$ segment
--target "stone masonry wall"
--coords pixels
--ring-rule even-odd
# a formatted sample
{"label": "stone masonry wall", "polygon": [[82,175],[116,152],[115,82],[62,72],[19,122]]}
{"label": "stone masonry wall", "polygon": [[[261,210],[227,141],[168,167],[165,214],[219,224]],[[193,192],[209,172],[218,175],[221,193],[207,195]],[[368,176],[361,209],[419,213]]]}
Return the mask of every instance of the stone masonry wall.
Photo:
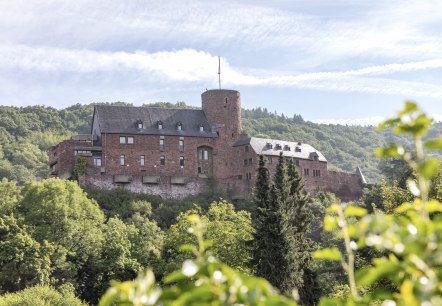
{"label": "stone masonry wall", "polygon": [[[72,169],[75,163],[76,157],[74,153],[75,148],[80,146],[85,147],[90,147],[92,146],[91,142],[85,142],[77,141],[71,139],[63,141],[49,151],[49,164],[52,169],[53,164],[56,170],[50,171],[49,175],[67,179],[71,176]],[[93,157],[85,156],[87,167],[92,167],[93,163],[92,158]]]}
{"label": "stone masonry wall", "polygon": [[[139,175],[185,176],[188,177],[198,177],[198,160],[197,151],[199,147],[205,147],[214,148],[215,142],[214,138],[192,137],[164,136],[165,146],[163,151],[160,150],[160,135],[155,135],[102,134],[102,147],[103,163],[106,175],[112,176],[116,174]],[[120,144],[120,136],[129,136],[134,137],[134,144]],[[184,142],[184,151],[180,153],[179,146],[180,137]],[[125,155],[125,166],[120,166],[120,155]],[[140,156],[145,155],[145,166],[140,165]],[[184,166],[181,168],[179,161],[181,155],[184,157]],[[165,156],[165,165],[160,165],[160,156]]]}

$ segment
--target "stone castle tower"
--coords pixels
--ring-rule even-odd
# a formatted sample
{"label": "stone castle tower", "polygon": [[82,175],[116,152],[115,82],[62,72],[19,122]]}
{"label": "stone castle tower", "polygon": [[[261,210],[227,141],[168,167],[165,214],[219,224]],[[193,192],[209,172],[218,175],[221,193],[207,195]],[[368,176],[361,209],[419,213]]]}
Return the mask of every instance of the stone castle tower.
{"label": "stone castle tower", "polygon": [[212,126],[212,130],[218,134],[217,144],[213,151],[214,159],[214,172],[217,173],[219,177],[224,178],[231,176],[236,165],[232,161],[231,150],[227,149],[232,147],[238,139],[242,133],[241,120],[241,106],[240,93],[234,90],[220,89],[213,90],[209,90],[201,94],[202,100],[202,109]]}

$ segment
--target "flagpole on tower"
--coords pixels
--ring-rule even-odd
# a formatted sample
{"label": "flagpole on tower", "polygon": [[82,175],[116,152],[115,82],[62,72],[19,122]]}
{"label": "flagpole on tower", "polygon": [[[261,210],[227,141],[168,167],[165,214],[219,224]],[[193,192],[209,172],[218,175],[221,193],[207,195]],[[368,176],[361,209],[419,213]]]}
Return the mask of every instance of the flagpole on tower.
{"label": "flagpole on tower", "polygon": [[220,56],[218,56],[219,64],[218,70],[219,80],[219,89],[221,89],[221,80],[220,76],[221,72],[220,67]]}

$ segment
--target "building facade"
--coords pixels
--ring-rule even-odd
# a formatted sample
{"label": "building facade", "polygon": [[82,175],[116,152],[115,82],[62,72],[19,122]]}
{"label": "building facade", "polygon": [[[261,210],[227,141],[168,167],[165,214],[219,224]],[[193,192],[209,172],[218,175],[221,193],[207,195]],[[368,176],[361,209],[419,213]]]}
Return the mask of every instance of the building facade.
{"label": "building facade", "polygon": [[90,135],[77,135],[53,147],[49,155],[50,175],[70,179],[77,156],[82,156],[86,162],[84,174],[80,178],[80,184],[89,184],[108,189],[122,187],[137,192],[142,192],[177,198],[204,192],[209,188],[220,188],[233,198],[241,197],[251,192],[254,185],[257,165],[260,153],[264,155],[268,170],[273,174],[281,151],[285,159],[293,159],[304,179],[306,191],[313,192],[317,189],[334,193],[344,201],[358,199],[362,193],[362,185],[365,181],[359,169],[353,174],[327,170],[327,161],[323,154],[308,144],[250,137],[244,134],[241,127],[241,106],[240,93],[235,90],[208,90],[202,94],[202,110],[197,110],[97,105],[94,109],[92,126]]}

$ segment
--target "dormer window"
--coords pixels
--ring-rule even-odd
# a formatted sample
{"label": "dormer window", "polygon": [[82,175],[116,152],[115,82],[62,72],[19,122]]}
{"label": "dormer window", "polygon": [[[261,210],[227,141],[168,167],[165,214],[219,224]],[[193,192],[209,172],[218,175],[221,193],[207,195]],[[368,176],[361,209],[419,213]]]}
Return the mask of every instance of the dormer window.
{"label": "dormer window", "polygon": [[296,147],[295,150],[295,152],[301,152],[301,148],[300,147]]}
{"label": "dormer window", "polygon": [[266,145],[267,149],[272,149],[273,147],[274,146],[270,143],[267,143]]}
{"label": "dormer window", "polygon": [[182,130],[182,124],[183,123],[179,122],[177,124],[177,130],[180,131]]}
{"label": "dormer window", "polygon": [[199,126],[199,130],[200,132],[204,132],[204,128],[203,124],[200,124]]}
{"label": "dormer window", "polygon": [[289,145],[285,145],[284,148],[285,151],[290,151],[290,146]]}
{"label": "dormer window", "polygon": [[163,129],[163,125],[162,121],[158,121],[157,124],[157,126],[158,130],[162,130]]}
{"label": "dormer window", "polygon": [[310,152],[310,159],[312,159],[316,161],[317,161],[319,156],[316,152],[312,152],[311,154]]}
{"label": "dormer window", "polygon": [[137,128],[139,129],[143,129],[144,127],[143,122],[140,120],[139,119],[136,123]]}
{"label": "dormer window", "polygon": [[303,144],[300,142],[298,142],[297,145],[300,146]]}
{"label": "dormer window", "polygon": [[279,144],[276,144],[275,149],[277,150],[281,150],[282,148],[283,147]]}

